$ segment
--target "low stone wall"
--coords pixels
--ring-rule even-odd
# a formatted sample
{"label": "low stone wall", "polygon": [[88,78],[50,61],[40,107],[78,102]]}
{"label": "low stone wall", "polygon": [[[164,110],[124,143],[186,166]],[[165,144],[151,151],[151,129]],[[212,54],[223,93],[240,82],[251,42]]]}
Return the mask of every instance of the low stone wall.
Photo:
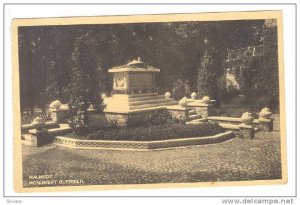
{"label": "low stone wall", "polygon": [[[27,133],[28,133],[29,130],[34,129],[34,125],[32,124],[25,124],[21,126],[21,128],[22,134]],[[57,122],[53,121],[47,121],[49,122],[45,122],[45,128],[47,129],[58,128],[59,126]]]}
{"label": "low stone wall", "polygon": [[71,128],[67,127],[63,128],[61,128],[45,129],[38,130],[34,129],[29,130],[29,135],[27,135],[27,140],[29,145],[36,147],[38,147],[46,145],[52,143],[57,135],[63,135],[69,133],[71,130]]}
{"label": "low stone wall", "polygon": [[169,106],[167,107],[167,111],[170,115],[173,121],[183,122],[183,123],[187,121],[188,119],[188,113],[190,109],[185,107],[182,107],[178,105],[174,105],[176,106]]}
{"label": "low stone wall", "polygon": [[207,117],[212,115],[213,113],[213,108],[212,104],[201,104],[203,105],[196,104],[192,104],[192,103],[186,106],[189,108],[195,110],[197,114],[200,114],[203,118],[207,118]]}
{"label": "low stone wall", "polygon": [[[270,118],[271,119],[266,119],[258,118],[260,119],[256,119],[253,121],[253,125],[254,127],[260,129],[258,130],[269,131],[273,131],[273,123],[274,119]],[[233,124],[238,125],[242,123],[241,118],[233,117],[215,116],[211,116],[207,117],[208,121],[222,123]]]}
{"label": "low stone wall", "polygon": [[219,143],[235,138],[235,135],[230,131],[226,131],[228,132],[218,134],[213,136],[203,137],[191,138],[173,139],[169,140],[151,141],[122,141],[100,140],[81,140],[64,137],[55,137],[55,143],[56,145],[74,148],[93,149],[97,148],[100,149],[134,150],[150,150],[163,149],[177,147],[182,147],[194,145],[199,145]]}
{"label": "low stone wall", "polygon": [[222,123],[218,123],[221,127],[227,130],[233,131],[236,136],[243,138],[248,138],[253,139],[255,136],[255,132],[256,130],[253,125],[249,125],[241,124],[238,125],[234,124]]}
{"label": "low stone wall", "polygon": [[111,127],[115,126],[119,127],[123,127],[127,126],[128,117],[126,114],[118,113],[101,113],[89,112],[88,115],[89,126],[96,128]]}

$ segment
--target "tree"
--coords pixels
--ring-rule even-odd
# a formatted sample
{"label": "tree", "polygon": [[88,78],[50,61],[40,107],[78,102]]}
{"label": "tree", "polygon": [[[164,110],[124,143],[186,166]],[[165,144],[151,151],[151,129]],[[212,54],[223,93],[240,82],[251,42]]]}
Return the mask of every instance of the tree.
{"label": "tree", "polygon": [[198,96],[201,97],[208,96],[212,98],[217,99],[218,97],[218,81],[217,70],[218,70],[217,66],[217,62],[216,62],[214,57],[216,56],[214,53],[214,49],[210,47],[207,40],[205,40],[205,48],[206,48],[203,55],[200,60],[199,66],[198,67],[197,84]]}
{"label": "tree", "polygon": [[[71,58],[75,43],[78,39],[82,37],[81,49],[78,63],[87,69],[91,65],[99,70],[95,75],[90,75],[90,78],[100,78],[106,81],[99,83],[101,92],[109,92],[112,88],[112,78],[106,71],[112,67],[122,65],[133,59],[140,57],[147,63],[162,70],[158,78],[158,86],[161,92],[171,91],[174,87],[174,83],[179,79],[189,82],[192,91],[197,89],[199,60],[204,54],[205,47],[202,42],[206,37],[209,41],[210,47],[214,49],[211,53],[214,71],[218,77],[223,74],[222,61],[226,56],[226,48],[232,49],[260,44],[260,26],[263,20],[246,21],[198,22],[178,22],[119,24],[79,25],[23,27],[19,29],[20,85],[22,107],[39,105],[39,97],[41,92],[45,94],[46,100],[49,102],[57,98],[63,102],[69,101],[68,91],[74,62]],[[82,36],[89,33],[85,38]]]}
{"label": "tree", "polygon": [[73,129],[76,133],[81,134],[86,133],[88,128],[88,112],[87,110],[90,106],[97,111],[101,112],[104,108],[103,101],[100,96],[98,91],[98,87],[99,83],[97,81],[96,74],[97,70],[96,69],[95,56],[93,56],[95,50],[94,43],[94,39],[91,35],[91,32],[87,32],[76,39],[74,43],[74,48],[72,54],[72,60],[73,64],[71,72],[70,94],[69,105],[71,117],[70,124]]}
{"label": "tree", "polygon": [[268,106],[274,109],[278,108],[279,104],[279,77],[278,56],[277,33],[277,25],[275,20],[268,20],[264,26],[264,54],[261,62],[258,66],[257,70],[257,74],[254,80],[258,91],[261,96],[270,98],[269,102],[265,102],[264,106]]}

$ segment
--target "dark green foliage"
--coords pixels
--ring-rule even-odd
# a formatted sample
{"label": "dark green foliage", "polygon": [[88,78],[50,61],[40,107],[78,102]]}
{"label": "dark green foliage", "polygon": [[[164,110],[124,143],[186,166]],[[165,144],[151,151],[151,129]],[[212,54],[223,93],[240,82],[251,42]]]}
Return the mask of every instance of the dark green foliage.
{"label": "dark green foliage", "polygon": [[115,128],[102,129],[89,134],[87,137],[82,136],[82,137],[76,136],[82,138],[90,139],[117,140],[130,140],[145,141],[156,140],[173,139],[180,138],[197,137],[201,137],[213,135],[218,134],[225,131],[219,126],[212,124],[191,125],[179,124],[171,124],[167,125],[157,125],[142,127]]}
{"label": "dark green foliage", "polygon": [[[206,48],[206,49],[203,55],[200,60],[200,63],[198,67],[198,70],[197,75],[198,73],[197,84],[198,96],[201,98],[205,96],[209,96],[213,99],[217,99],[218,95],[218,86],[217,82],[218,78],[218,68],[216,60],[216,56],[217,54],[215,53],[213,48]],[[209,45],[204,45],[207,46]]]}
{"label": "dark green foliage", "polygon": [[256,78],[254,79],[259,96],[261,97],[265,96],[269,98],[269,102],[265,101],[263,105],[273,108],[277,108],[279,104],[279,75],[278,60],[277,37],[277,27],[266,27],[264,31],[264,35],[265,37],[264,42],[265,50],[264,52],[265,54],[261,63],[258,65]]}
{"label": "dark green foliage", "polygon": [[[240,87],[239,93],[245,95],[247,99],[245,102],[249,105],[260,107],[260,109],[266,106],[272,109],[277,109],[279,104],[279,77],[277,45],[277,26],[266,26],[266,24],[263,28],[263,39],[264,51],[262,56],[250,57],[243,57],[239,59],[229,61],[224,61],[224,68],[234,68],[232,70]],[[225,93],[221,96],[224,97]]]}
{"label": "dark green foliage", "polygon": [[28,113],[22,113],[21,116],[21,124],[28,124],[32,123],[32,122],[36,117],[40,117],[44,119],[45,121],[49,121],[51,117],[50,118],[50,113],[48,112],[34,112],[30,113],[26,112]]}
{"label": "dark green foliage", "polygon": [[190,97],[191,92],[192,93],[190,84],[189,83],[186,79],[186,81],[181,79],[179,79],[175,82],[174,82],[172,91],[173,95],[173,97],[175,100],[179,100],[184,97]]}
{"label": "dark green foliage", "polygon": [[[53,100],[57,99],[65,103],[69,101],[70,95],[71,71],[73,67],[72,53],[74,52],[74,45],[78,38],[84,38],[84,46],[80,50],[78,65],[82,67],[87,75],[88,82],[97,82],[96,87],[88,86],[87,93],[97,92],[101,94],[103,92],[110,93],[112,88],[112,76],[106,72],[112,67],[122,65],[140,56],[143,61],[160,69],[160,74],[156,77],[160,93],[172,92],[174,83],[179,79],[186,83],[191,91],[180,92],[176,98],[180,98],[200,88],[201,95],[208,95],[217,100],[219,95],[216,91],[217,79],[224,74],[221,63],[227,54],[226,48],[233,49],[260,44],[261,31],[264,20],[254,20],[252,21],[195,22],[152,23],[130,24],[100,25],[47,26],[33,27],[23,27],[19,29],[19,46],[21,105],[22,109],[35,106],[41,104],[41,95],[44,96],[45,103],[49,103]],[[209,43],[206,48],[212,50],[206,69],[201,64],[205,49],[203,43],[206,38]],[[90,98],[88,93],[87,101],[92,102],[98,99]],[[199,83],[198,79],[203,77],[204,81]],[[204,70],[209,69],[209,74]]]}
{"label": "dark green foliage", "polygon": [[71,73],[70,93],[69,104],[71,118],[70,119],[70,125],[75,133],[82,134],[88,131],[88,116],[87,109],[91,106],[98,111],[102,111],[104,107],[98,91],[98,83],[95,77],[96,69],[94,69],[95,64],[93,61],[94,59],[92,55],[93,49],[90,43],[91,38],[87,40],[86,36],[82,36],[75,40],[74,49],[72,53],[72,57],[73,67]]}

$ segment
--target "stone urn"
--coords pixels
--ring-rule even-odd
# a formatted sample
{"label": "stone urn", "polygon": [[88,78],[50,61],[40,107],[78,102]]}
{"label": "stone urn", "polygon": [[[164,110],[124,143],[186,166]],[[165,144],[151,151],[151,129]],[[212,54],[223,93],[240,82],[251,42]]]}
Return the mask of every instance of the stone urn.
{"label": "stone urn", "polygon": [[251,125],[253,123],[254,119],[254,117],[252,113],[246,112],[241,116],[241,121],[246,125]]}
{"label": "stone urn", "polygon": [[195,92],[191,93],[191,97],[194,101],[196,99],[197,95],[197,94],[198,93]]}
{"label": "stone urn", "polygon": [[188,105],[188,101],[186,97],[183,98],[179,101],[179,105],[183,107],[187,106]]}
{"label": "stone urn", "polygon": [[44,128],[45,126],[45,120],[44,119],[40,117],[36,117],[32,122],[31,124],[33,125],[36,130],[40,130]]}
{"label": "stone urn", "polygon": [[202,102],[208,104],[212,101],[211,100],[209,96],[205,96],[202,98]]}
{"label": "stone urn", "polygon": [[165,94],[165,98],[168,99],[172,98],[171,97],[171,93],[170,92],[166,92]]}
{"label": "stone urn", "polygon": [[54,100],[56,101],[52,101],[49,107],[51,109],[59,109],[62,104],[59,100]]}
{"label": "stone urn", "polygon": [[263,119],[270,119],[270,118],[272,114],[271,110],[269,108],[265,107],[266,108],[263,108],[259,114],[259,117]]}
{"label": "stone urn", "polygon": [[107,98],[107,96],[104,92],[101,96],[102,100],[103,99]]}

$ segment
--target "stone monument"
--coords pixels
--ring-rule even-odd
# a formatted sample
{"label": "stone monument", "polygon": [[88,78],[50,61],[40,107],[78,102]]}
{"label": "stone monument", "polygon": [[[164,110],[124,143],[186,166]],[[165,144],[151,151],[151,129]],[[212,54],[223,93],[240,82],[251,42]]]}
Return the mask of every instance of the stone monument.
{"label": "stone monument", "polygon": [[115,112],[124,113],[141,110],[148,109],[157,109],[163,107],[161,106],[174,105],[178,103],[171,98],[166,98],[165,95],[158,95],[156,88],[156,74],[160,72],[160,69],[155,68],[144,63],[139,57],[137,60],[134,60],[125,65],[117,67],[111,68],[108,72],[113,74],[113,92],[112,97],[104,98],[104,104],[106,104],[106,112]]}

